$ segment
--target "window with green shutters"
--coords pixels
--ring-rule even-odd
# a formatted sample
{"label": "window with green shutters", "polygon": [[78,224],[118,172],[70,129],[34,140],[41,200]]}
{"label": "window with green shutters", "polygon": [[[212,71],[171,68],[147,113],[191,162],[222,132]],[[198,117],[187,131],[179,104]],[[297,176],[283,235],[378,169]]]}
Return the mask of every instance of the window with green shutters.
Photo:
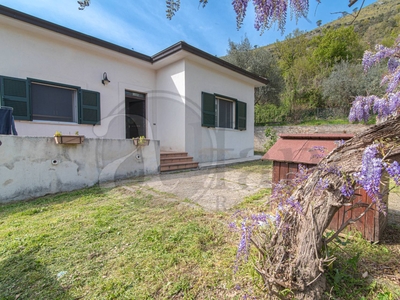
{"label": "window with green shutters", "polygon": [[15,119],[20,120],[31,120],[30,106],[29,97],[29,90],[28,85],[26,80],[16,78],[8,77],[0,77],[1,106],[13,107],[13,114]]}
{"label": "window with green shutters", "polygon": [[92,91],[86,90],[81,90],[81,95],[79,103],[79,123],[84,124],[100,124],[100,93]]}
{"label": "window with green shutters", "polygon": [[215,98],[214,94],[210,94],[208,93],[202,92],[202,126],[207,127],[215,127]]}
{"label": "window with green shutters", "polygon": [[245,102],[237,101],[236,104],[236,129],[241,130],[246,130],[246,123],[247,109],[247,105]]}
{"label": "window with green shutters", "polygon": [[202,92],[202,105],[201,109],[202,119],[202,127],[210,127],[229,128],[241,130],[246,130],[247,104],[236,99],[221,95]]}
{"label": "window with green shutters", "polygon": [[100,124],[100,93],[93,91],[83,90],[79,87],[56,83],[32,79],[23,79],[8,77],[0,77],[0,83],[1,105],[13,107],[13,115],[16,120],[38,120],[47,121],[70,122],[84,124]]}

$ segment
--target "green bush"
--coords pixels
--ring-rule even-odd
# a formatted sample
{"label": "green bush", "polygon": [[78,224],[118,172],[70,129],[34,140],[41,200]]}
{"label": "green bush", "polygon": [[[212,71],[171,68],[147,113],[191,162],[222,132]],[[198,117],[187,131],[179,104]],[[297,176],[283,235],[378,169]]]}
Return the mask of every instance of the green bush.
{"label": "green bush", "polygon": [[273,104],[259,104],[255,105],[255,123],[256,125],[260,125],[275,124],[285,122],[287,113],[287,109],[283,106],[277,106]]}
{"label": "green bush", "polygon": [[267,141],[264,145],[265,152],[267,152],[276,142],[278,137],[276,132],[273,127],[268,127],[268,125],[265,129],[265,136],[267,137]]}

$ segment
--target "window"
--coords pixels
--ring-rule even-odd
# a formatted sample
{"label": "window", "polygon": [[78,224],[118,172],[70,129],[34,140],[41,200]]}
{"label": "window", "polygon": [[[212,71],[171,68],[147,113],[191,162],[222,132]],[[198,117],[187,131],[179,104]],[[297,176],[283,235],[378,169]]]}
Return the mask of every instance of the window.
{"label": "window", "polygon": [[60,121],[63,122],[77,122],[77,89],[67,88],[42,84],[41,83],[31,82],[31,94],[32,116],[32,120]]}
{"label": "window", "polygon": [[234,128],[234,120],[233,107],[234,102],[217,97],[216,98],[216,111],[215,113],[217,117],[216,120],[216,127],[229,128]]}
{"label": "window", "polygon": [[100,94],[94,91],[84,90],[79,87],[71,86],[32,79],[22,79],[6,77],[0,77],[0,83],[1,105],[9,106],[14,108],[14,116],[16,120],[38,120],[64,122],[70,122],[82,124],[91,124],[95,125],[100,123]]}
{"label": "window", "polygon": [[202,94],[202,126],[209,127],[232,128],[240,130],[246,130],[246,126],[247,104],[232,98],[220,95],[205,93],[204,91]]}

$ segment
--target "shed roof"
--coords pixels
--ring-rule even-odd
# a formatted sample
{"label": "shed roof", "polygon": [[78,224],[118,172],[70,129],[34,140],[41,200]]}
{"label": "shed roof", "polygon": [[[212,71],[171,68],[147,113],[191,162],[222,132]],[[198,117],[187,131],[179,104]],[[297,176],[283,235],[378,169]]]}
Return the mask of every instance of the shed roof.
{"label": "shed roof", "polygon": [[[278,140],[261,159],[264,160],[268,160],[286,162],[291,162],[307,164],[318,164],[322,159],[325,156],[337,147],[335,141],[342,140],[348,140],[354,136],[351,134],[282,134]],[[316,149],[324,149],[321,151]]]}

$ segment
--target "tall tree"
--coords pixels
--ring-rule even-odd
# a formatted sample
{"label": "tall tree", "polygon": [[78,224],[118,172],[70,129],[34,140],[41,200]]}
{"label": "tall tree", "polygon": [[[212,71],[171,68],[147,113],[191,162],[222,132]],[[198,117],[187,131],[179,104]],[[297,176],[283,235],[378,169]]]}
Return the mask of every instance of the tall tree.
{"label": "tall tree", "polygon": [[363,48],[359,35],[355,32],[353,26],[341,27],[337,29],[325,29],[322,34],[322,35],[314,37],[311,43],[317,46],[316,47],[312,55],[315,62],[332,67],[336,63],[344,60],[351,61],[362,58]]}
{"label": "tall tree", "polygon": [[381,80],[386,66],[383,64],[376,66],[366,73],[363,72],[362,66],[358,63],[351,63],[347,61],[342,61],[334,65],[332,72],[322,83],[322,90],[326,106],[330,108],[343,108],[348,110],[356,97],[360,95],[365,96],[374,94],[380,96],[384,94],[384,87],[381,86]]}
{"label": "tall tree", "polygon": [[316,107],[318,103],[319,96],[313,98],[313,95],[318,95],[318,92],[315,92],[314,80],[317,70],[312,60],[310,60],[311,54],[310,43],[303,31],[297,29],[293,32],[286,36],[284,41],[275,44],[275,49],[278,60],[278,63],[283,75],[285,82],[285,89],[282,95],[284,105],[288,107],[291,112],[298,111],[298,106],[309,106]]}
{"label": "tall tree", "polygon": [[229,47],[227,55],[223,59],[235,65],[248,71],[263,77],[268,78],[270,84],[255,89],[255,104],[262,104],[266,103],[275,104],[279,104],[280,100],[279,95],[282,91],[284,87],[284,82],[276,60],[270,51],[265,48],[256,48],[252,46],[248,38],[246,37],[238,43],[229,40]]}

